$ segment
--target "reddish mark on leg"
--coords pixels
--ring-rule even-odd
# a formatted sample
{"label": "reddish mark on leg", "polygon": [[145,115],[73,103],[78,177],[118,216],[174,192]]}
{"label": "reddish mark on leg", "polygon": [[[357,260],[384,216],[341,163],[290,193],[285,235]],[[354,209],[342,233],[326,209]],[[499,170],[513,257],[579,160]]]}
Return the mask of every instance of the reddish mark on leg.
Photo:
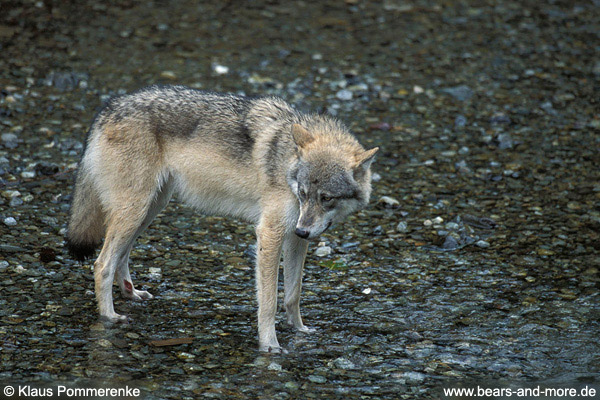
{"label": "reddish mark on leg", "polygon": [[127,281],[128,280],[124,280],[124,283],[126,291],[131,292],[132,292],[133,288],[132,283]]}

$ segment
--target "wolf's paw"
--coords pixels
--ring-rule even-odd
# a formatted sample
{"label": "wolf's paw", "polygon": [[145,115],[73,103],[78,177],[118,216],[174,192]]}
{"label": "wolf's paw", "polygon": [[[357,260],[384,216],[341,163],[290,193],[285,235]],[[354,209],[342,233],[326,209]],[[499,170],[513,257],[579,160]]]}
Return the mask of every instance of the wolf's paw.
{"label": "wolf's paw", "polygon": [[287,354],[288,352],[280,346],[279,345],[273,346],[275,345],[269,346],[271,345],[261,345],[259,348],[260,351],[272,354]]}
{"label": "wolf's paw", "polygon": [[128,319],[127,316],[118,314],[113,312],[112,314],[106,315],[102,315],[100,316],[100,320],[112,323],[128,323]]}
{"label": "wolf's paw", "polygon": [[318,331],[314,328],[305,326],[306,325],[302,325],[302,326],[296,328],[298,331],[303,333],[310,334],[317,332]]}
{"label": "wolf's paw", "polygon": [[149,300],[153,298],[153,295],[148,292],[149,291],[145,291],[134,289],[130,290],[132,291],[124,290],[122,292],[123,296],[126,298],[137,301]]}

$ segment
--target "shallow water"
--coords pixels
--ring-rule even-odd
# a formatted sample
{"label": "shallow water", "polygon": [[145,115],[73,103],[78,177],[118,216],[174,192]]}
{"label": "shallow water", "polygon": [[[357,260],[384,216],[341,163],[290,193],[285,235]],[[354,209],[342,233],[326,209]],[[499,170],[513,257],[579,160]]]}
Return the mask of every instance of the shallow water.
{"label": "shallow water", "polygon": [[[322,5],[254,3],[243,8],[229,3],[164,2],[148,3],[7,3],[0,19],[1,58],[0,63],[0,273],[0,380],[6,384],[120,387],[125,385],[142,389],[144,398],[443,398],[443,387],[599,387],[599,245],[600,218],[598,86],[598,7],[589,3],[485,2],[462,3],[345,1]],[[77,265],[65,255],[62,243],[75,164],[81,153],[85,132],[97,108],[110,96],[156,82],[185,84],[209,90],[278,95],[306,110],[327,111],[346,121],[366,147],[380,145],[371,206],[326,234],[309,248],[301,307],[306,324],[318,330],[313,336],[292,332],[278,312],[278,336],[288,354],[270,355],[257,352],[252,227],[229,219],[201,216],[173,201],[139,240],[130,260],[134,282],[157,297],[146,304],[125,302],[115,291],[115,309],[132,317],[126,326],[103,325],[96,318],[91,265]],[[191,343],[156,348],[150,341],[191,337]],[[321,258],[314,253],[321,246],[331,246],[333,253]]]}

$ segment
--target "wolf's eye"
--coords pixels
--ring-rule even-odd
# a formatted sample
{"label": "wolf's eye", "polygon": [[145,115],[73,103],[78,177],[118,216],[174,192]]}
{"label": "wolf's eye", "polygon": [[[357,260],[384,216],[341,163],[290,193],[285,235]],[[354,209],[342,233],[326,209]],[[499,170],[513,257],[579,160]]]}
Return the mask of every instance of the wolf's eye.
{"label": "wolf's eye", "polygon": [[306,197],[306,192],[304,188],[303,187],[299,187],[298,189],[298,193],[301,199],[307,198]]}
{"label": "wolf's eye", "polygon": [[322,196],[321,197],[321,202],[324,203],[328,203],[332,201],[333,199],[333,198],[329,196],[324,195]]}

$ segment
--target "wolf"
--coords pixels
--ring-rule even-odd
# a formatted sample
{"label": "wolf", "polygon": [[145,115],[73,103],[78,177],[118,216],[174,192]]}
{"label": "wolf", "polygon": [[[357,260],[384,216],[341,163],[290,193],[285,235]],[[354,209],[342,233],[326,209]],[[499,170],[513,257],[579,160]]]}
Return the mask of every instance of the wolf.
{"label": "wolf", "polygon": [[167,204],[173,194],[202,213],[235,217],[254,224],[257,238],[256,277],[259,347],[261,351],[281,352],[275,329],[279,264],[283,254],[284,300],[288,323],[303,333],[314,331],[303,324],[299,306],[303,268],[309,240],[317,238],[328,228],[368,203],[371,191],[371,165],[378,147],[366,151],[343,124],[328,116],[300,112],[278,97],[250,97],[201,91],[182,86],[160,86],[154,85],[110,100],[95,118],[89,130],[85,149],[78,167],[65,245],[76,260],[90,258],[104,238],[104,243],[94,266],[95,293],[101,318],[114,322],[127,322],[127,317],[116,313],[113,306],[112,287],[115,277],[123,297],[135,300],[145,300],[154,297],[148,292],[134,288],[128,265],[129,255],[135,240]]}

